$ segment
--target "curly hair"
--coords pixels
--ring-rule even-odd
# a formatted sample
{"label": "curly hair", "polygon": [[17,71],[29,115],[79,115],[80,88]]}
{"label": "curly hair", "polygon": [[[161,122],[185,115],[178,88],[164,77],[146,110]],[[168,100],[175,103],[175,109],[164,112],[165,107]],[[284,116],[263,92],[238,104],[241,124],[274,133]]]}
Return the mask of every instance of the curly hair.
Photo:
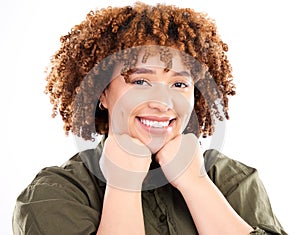
{"label": "curly hair", "polygon": [[[94,134],[108,134],[108,111],[99,108],[99,98],[102,92],[109,83],[115,63],[125,58],[128,63],[124,70],[124,76],[135,65],[138,49],[131,49],[146,45],[146,41],[163,48],[171,47],[188,55],[207,68],[204,76],[196,82],[194,92],[194,112],[186,131],[194,132],[198,137],[212,135],[214,131],[214,117],[222,120],[222,114],[228,119],[228,95],[235,95],[235,87],[232,80],[232,69],[226,55],[229,47],[219,37],[214,21],[205,14],[196,12],[188,8],[179,8],[171,5],[159,4],[151,6],[137,1],[133,6],[115,7],[91,11],[87,14],[86,19],[79,24],[74,26],[68,34],[61,37],[61,47],[51,59],[46,79],[47,83],[45,91],[50,97],[50,101],[53,105],[53,118],[59,112],[64,123],[64,129],[67,135],[70,131],[74,134],[91,141]],[[192,75],[196,76],[199,71],[192,64],[191,68]],[[222,111],[214,101],[218,99],[222,101]],[[216,85],[216,90],[210,89],[212,82]],[[171,67],[170,63],[166,61],[166,67]],[[169,53],[162,49],[162,53]],[[161,61],[165,58],[161,54]],[[148,56],[145,52],[144,59]],[[195,131],[195,125],[199,127]]]}

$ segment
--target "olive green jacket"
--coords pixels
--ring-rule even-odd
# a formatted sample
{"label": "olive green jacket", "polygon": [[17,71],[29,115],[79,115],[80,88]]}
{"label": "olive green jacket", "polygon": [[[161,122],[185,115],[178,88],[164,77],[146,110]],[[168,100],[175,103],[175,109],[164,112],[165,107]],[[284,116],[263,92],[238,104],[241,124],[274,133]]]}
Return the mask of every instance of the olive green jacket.
{"label": "olive green jacket", "polygon": [[[77,154],[60,167],[49,167],[41,170],[32,182],[21,194],[17,200],[13,216],[13,231],[15,235],[21,234],[46,235],[77,235],[96,234],[100,221],[106,184],[96,176],[102,175],[99,166],[99,161],[101,154],[100,144],[96,149],[84,151]],[[256,230],[250,234],[286,234],[273,213],[267,194],[256,170],[237,161],[231,159],[214,150],[209,150],[204,153],[205,166],[211,179],[220,190],[237,213]],[[146,235],[176,235],[189,235],[198,234],[195,226],[186,204],[180,192],[169,183],[160,187],[142,191],[142,201]]]}

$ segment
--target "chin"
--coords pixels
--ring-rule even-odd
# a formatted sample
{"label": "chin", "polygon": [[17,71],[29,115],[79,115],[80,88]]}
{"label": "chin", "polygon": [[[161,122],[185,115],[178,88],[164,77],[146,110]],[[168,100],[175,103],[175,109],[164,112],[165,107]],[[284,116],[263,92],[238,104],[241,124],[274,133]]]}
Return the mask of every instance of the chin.
{"label": "chin", "polygon": [[158,135],[153,135],[150,140],[148,138],[147,141],[143,141],[141,138],[140,141],[142,142],[146,145],[152,154],[155,154],[161,149],[170,141],[170,137],[168,136],[162,135],[156,136]]}
{"label": "chin", "polygon": [[164,145],[165,144],[161,144],[159,145],[154,145],[156,146],[153,145],[147,146],[152,154],[156,154]]}

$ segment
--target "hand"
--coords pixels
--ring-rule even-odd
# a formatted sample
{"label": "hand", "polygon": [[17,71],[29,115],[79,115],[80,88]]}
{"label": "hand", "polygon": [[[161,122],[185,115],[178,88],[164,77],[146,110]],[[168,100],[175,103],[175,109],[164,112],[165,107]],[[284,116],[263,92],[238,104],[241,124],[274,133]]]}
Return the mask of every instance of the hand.
{"label": "hand", "polygon": [[201,176],[206,175],[206,171],[204,167],[204,160],[201,153],[200,144],[197,138],[194,134],[181,134],[169,142],[157,153],[156,158],[157,161],[160,165],[165,175],[168,180],[174,187],[178,188],[185,187],[190,184],[191,184]]}
{"label": "hand", "polygon": [[107,182],[111,186],[121,189],[132,191],[140,191],[142,186],[143,181],[147,174],[151,163],[151,153],[149,149],[141,142],[137,139],[132,138],[125,134],[121,135],[109,135],[105,141],[103,150],[102,155],[100,159],[100,167]]}

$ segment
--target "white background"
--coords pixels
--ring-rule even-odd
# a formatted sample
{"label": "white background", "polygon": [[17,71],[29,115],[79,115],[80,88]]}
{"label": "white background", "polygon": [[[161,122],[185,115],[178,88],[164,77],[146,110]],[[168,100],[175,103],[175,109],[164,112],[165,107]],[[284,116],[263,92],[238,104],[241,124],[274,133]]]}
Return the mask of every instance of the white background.
{"label": "white background", "polygon": [[[289,234],[298,234],[299,206],[300,193],[296,191],[299,186],[299,136],[300,130],[298,105],[300,39],[299,26],[300,19],[296,0],[275,1],[265,0],[242,1],[236,0],[203,0],[190,2],[175,0],[165,2],[206,12],[215,19],[222,38],[229,46],[230,51],[228,55],[232,65],[238,94],[230,100],[230,121],[226,122],[226,138],[220,150],[227,155],[257,168],[268,192],[275,213]],[[17,196],[31,181],[41,168],[48,166],[60,165],[78,151],[72,137],[65,137],[60,118],[52,119],[49,98],[43,93],[46,82],[44,71],[51,57],[59,47],[59,37],[67,33],[73,25],[80,23],[89,11],[97,7],[101,8],[109,5],[124,5],[116,1],[51,0],[46,1],[30,0],[9,0],[0,2],[0,30],[1,36],[0,51],[1,81],[0,92],[1,126],[2,132],[1,143],[0,234],[11,234],[11,217]],[[163,1],[147,1],[151,4]],[[125,2],[130,5],[133,0]]]}

